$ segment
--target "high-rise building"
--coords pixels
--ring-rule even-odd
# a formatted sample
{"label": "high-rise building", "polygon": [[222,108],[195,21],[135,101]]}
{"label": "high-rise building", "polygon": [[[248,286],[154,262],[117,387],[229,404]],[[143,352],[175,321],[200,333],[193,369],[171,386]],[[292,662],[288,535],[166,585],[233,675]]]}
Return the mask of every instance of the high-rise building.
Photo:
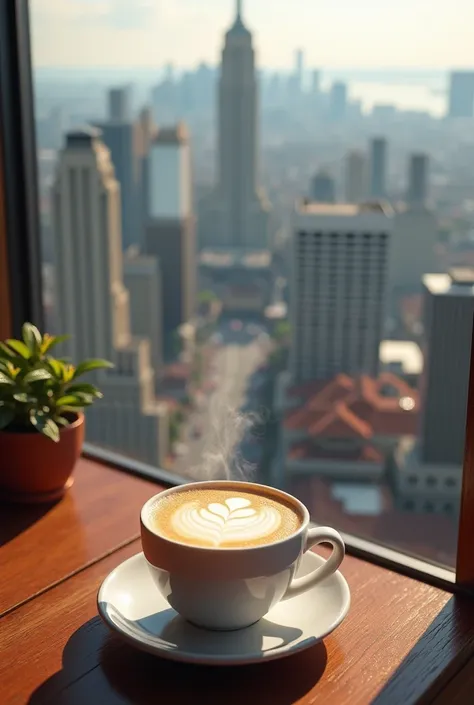
{"label": "high-rise building", "polygon": [[428,195],[428,172],[429,162],[427,154],[414,154],[410,157],[408,178],[407,201],[412,207],[425,205]]}
{"label": "high-rise building", "polygon": [[172,351],[172,343],[173,335],[182,324],[190,321],[194,314],[196,302],[196,280],[195,219],[193,208],[190,144],[186,126],[181,122],[176,127],[160,129],[150,148],[148,180],[148,211],[146,225],[145,245],[146,253],[155,257],[159,260],[161,270],[163,305],[163,328],[165,356],[169,357]]}
{"label": "high-rise building", "polygon": [[449,95],[448,116],[452,118],[471,118],[474,114],[474,71],[455,71],[450,74]]}
{"label": "high-rise building", "polygon": [[126,122],[130,122],[132,118],[131,107],[131,86],[123,86],[110,89],[108,93],[108,121]]}
{"label": "high-rise building", "polygon": [[201,246],[212,247],[228,247],[244,249],[263,249],[268,247],[269,233],[269,206],[258,185],[258,92],[255,68],[255,58],[251,34],[243,22],[242,9],[242,0],[237,0],[235,21],[226,34],[220,72],[218,92],[218,150],[217,188],[203,209],[200,220]]}
{"label": "high-rise building", "polygon": [[370,196],[373,198],[386,198],[387,162],[387,142],[385,138],[378,137],[373,139],[370,146],[370,181],[369,185],[370,189]]}
{"label": "high-rise building", "polygon": [[109,119],[105,122],[98,124],[102,133],[102,139],[110,151],[115,170],[115,175],[120,184],[121,194],[121,218],[122,242],[125,249],[134,244],[138,243],[140,239],[136,214],[136,209],[138,192],[136,175],[134,171],[135,158],[134,147],[134,127],[130,119],[123,119],[127,116],[126,99],[126,89],[110,89],[109,94]]}
{"label": "high-rise building", "polygon": [[347,154],[345,162],[344,185],[344,190],[345,200],[349,203],[359,203],[367,200],[368,194],[368,166],[366,154],[359,150],[352,150]]}
{"label": "high-rise building", "polygon": [[290,371],[295,382],[328,378],[338,373],[377,375],[379,363],[378,352],[382,334],[389,247],[392,226],[391,209],[378,204],[324,204],[305,202],[297,205],[293,219],[291,299],[292,339],[290,357]]}
{"label": "high-rise building", "polygon": [[55,270],[58,329],[72,336],[64,345],[65,354],[77,361],[90,357],[106,358],[114,362],[115,369],[95,372],[94,378],[104,393],[104,400],[87,410],[87,439],[155,465],[163,461],[168,451],[169,437],[167,407],[157,403],[154,396],[154,372],[150,363],[150,342],[146,339],[135,338],[130,334],[129,295],[123,283],[120,219],[120,187],[115,177],[109,151],[100,138],[100,131],[94,127],[67,133],[65,148],[60,153],[56,178],[52,193],[55,248]]}
{"label": "high-rise building", "polygon": [[304,63],[305,65],[304,56],[304,51],[301,49],[297,49],[295,53],[295,73],[297,80],[298,91],[300,94],[303,89],[304,75]]}
{"label": "high-rise building", "polygon": [[135,178],[137,186],[136,211],[136,219],[138,231],[137,241],[142,249],[145,247],[145,230],[148,211],[148,192],[149,154],[151,145],[157,134],[157,127],[154,121],[152,108],[149,106],[144,106],[140,112],[138,119],[134,125],[134,132]]}
{"label": "high-rise building", "polygon": [[347,106],[347,87],[345,83],[341,82],[336,82],[332,84],[329,100],[329,118],[334,121],[339,121],[345,118]]}
{"label": "high-rise building", "polygon": [[336,199],[336,194],[335,181],[331,175],[324,171],[318,171],[311,180],[310,191],[310,196],[311,200],[322,203],[334,203]]}
{"label": "high-rise building", "polygon": [[315,69],[312,71],[311,78],[311,91],[313,96],[318,96],[320,92],[320,74],[319,70]]}
{"label": "high-rise building", "polygon": [[159,263],[155,257],[148,256],[141,254],[137,248],[131,247],[124,254],[123,266],[124,276],[124,282],[129,294],[130,322],[132,335],[150,340],[151,356],[151,361],[157,380],[161,375],[163,360],[162,321],[163,305],[160,268]]}
{"label": "high-rise building", "polygon": [[421,388],[423,396],[420,459],[426,463],[452,463],[461,464],[463,459],[473,316],[474,312],[474,270],[470,268],[454,268],[447,274],[430,274],[423,277],[424,295],[424,325],[425,337],[424,368]]}

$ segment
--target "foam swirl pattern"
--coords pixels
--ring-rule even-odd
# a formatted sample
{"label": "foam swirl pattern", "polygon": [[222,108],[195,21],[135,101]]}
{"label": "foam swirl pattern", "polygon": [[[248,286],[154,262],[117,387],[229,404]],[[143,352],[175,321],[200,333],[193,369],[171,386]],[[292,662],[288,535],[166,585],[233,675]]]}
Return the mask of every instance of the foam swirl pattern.
{"label": "foam swirl pattern", "polygon": [[282,521],[281,513],[274,507],[270,505],[261,505],[256,509],[250,500],[242,497],[230,497],[221,502],[211,502],[202,507],[199,502],[193,501],[186,502],[180,505],[171,516],[171,522],[174,532],[185,541],[191,539],[201,541],[205,544],[211,546],[251,544],[263,540],[276,532]]}

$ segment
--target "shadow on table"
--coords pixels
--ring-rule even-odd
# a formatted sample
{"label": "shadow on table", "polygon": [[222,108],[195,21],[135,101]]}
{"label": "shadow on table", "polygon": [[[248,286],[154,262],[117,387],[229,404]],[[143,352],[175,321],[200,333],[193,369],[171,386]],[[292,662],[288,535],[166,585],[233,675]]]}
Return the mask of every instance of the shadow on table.
{"label": "shadow on table", "polygon": [[185,705],[199,703],[210,705],[261,705],[266,702],[275,705],[290,705],[297,702],[313,688],[325,672],[327,653],[324,644],[320,643],[301,653],[270,662],[246,666],[225,666],[215,667],[181,664],[156,657],[133,648],[109,632],[97,616],[86,623],[72,635],[64,648],[62,670],[43,683],[30,697],[28,705],[44,705],[49,702],[58,705],[82,705],[86,703],[106,705],[141,704]]}
{"label": "shadow on table", "polygon": [[6,544],[38,521],[54,507],[60,500],[54,500],[56,501],[43,504],[37,504],[25,505],[0,501],[0,514],[1,518],[0,527],[0,547]]}

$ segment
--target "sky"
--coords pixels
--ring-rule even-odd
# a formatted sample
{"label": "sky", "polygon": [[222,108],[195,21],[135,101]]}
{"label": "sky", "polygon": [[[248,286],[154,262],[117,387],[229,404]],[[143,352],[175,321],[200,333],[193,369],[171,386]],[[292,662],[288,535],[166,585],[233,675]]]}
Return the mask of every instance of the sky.
{"label": "sky", "polygon": [[[253,32],[259,67],[290,68],[296,47],[304,48],[308,67],[382,68],[387,67],[439,68],[468,67],[473,66],[472,31],[474,24],[474,2],[470,0],[243,0],[245,22]],[[178,67],[191,67],[202,61],[217,64],[224,34],[234,14],[235,0],[30,0],[34,67],[155,67],[171,61]]]}

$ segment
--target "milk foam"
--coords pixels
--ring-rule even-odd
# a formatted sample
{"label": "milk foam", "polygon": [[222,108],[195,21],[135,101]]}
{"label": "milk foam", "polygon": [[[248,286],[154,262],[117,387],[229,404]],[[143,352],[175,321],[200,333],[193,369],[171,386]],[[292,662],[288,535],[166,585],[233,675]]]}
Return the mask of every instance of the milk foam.
{"label": "milk foam", "polygon": [[171,524],[177,535],[183,538],[198,539],[217,547],[223,543],[246,543],[265,538],[277,531],[282,521],[280,512],[274,507],[265,505],[254,508],[250,500],[242,497],[230,497],[221,502],[212,502],[203,507],[197,502],[193,501],[187,502],[178,507],[171,517]]}

